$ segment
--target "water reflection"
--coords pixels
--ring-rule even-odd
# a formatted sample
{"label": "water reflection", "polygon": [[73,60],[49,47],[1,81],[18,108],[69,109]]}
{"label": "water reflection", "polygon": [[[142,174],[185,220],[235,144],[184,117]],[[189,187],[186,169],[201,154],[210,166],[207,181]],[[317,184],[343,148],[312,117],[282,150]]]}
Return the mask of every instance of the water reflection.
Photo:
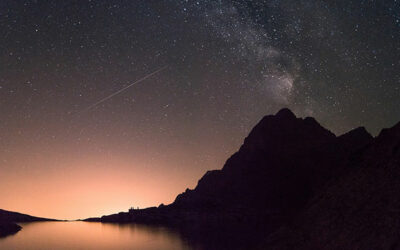
{"label": "water reflection", "polygon": [[0,239],[0,249],[91,249],[129,249],[180,250],[193,249],[180,236],[177,232],[169,228],[158,226],[150,226],[134,224],[109,224],[89,222],[37,222],[33,223],[23,223],[19,224],[24,228],[15,235]]}

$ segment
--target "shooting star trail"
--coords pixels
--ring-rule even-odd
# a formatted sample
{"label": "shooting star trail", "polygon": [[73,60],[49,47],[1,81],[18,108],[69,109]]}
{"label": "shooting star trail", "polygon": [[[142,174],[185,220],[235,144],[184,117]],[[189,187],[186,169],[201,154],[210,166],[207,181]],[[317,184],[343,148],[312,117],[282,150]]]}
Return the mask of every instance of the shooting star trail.
{"label": "shooting star trail", "polygon": [[136,84],[141,82],[154,75],[166,69],[169,66],[165,66],[153,72],[134,82],[125,87],[106,97],[100,100],[86,108],[81,111],[77,112],[77,114],[81,114],[90,110],[94,108],[98,105],[119,94]]}

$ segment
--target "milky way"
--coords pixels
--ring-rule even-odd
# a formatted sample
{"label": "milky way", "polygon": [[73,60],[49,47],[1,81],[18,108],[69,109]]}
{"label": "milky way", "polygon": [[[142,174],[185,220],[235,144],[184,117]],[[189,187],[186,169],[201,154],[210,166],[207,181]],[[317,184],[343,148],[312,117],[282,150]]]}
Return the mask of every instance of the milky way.
{"label": "milky way", "polygon": [[[125,194],[118,199],[127,201],[113,207],[103,205],[115,202],[111,193],[90,206],[104,207],[103,213],[118,211],[134,202],[141,206],[153,205],[157,202],[171,202],[178,192],[195,185],[198,178],[208,169],[221,168],[226,158],[236,150],[250,130],[264,115],[273,113],[283,107],[289,107],[299,116],[313,116],[334,133],[340,134],[359,126],[364,126],[373,134],[377,134],[381,128],[391,126],[400,119],[400,5],[398,1],[308,1],[304,0],[236,1],[173,1],[163,0],[113,1],[7,1],[0,2],[0,30],[3,38],[0,42],[0,169],[7,180],[0,183],[0,190],[6,190],[16,179],[19,189],[10,195],[17,196],[35,185],[39,191],[53,188],[62,193],[70,178],[83,178],[74,185],[81,190],[97,190],[107,192],[97,183],[85,184],[82,171],[107,183],[107,177],[124,185]],[[77,117],[71,117],[109,95],[127,87],[136,80],[166,65],[168,69],[140,84],[129,87],[125,91]],[[8,196],[3,204],[15,210],[25,202]],[[141,194],[157,186],[160,191],[159,196],[150,198]],[[44,176],[54,181],[44,187],[37,178]],[[72,193],[66,193],[65,197],[79,197]]]}

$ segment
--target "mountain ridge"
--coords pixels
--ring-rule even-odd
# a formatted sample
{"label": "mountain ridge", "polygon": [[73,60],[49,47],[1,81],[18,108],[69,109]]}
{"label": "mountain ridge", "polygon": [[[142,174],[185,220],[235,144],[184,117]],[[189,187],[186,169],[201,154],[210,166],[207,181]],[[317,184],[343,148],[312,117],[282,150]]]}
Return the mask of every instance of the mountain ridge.
{"label": "mountain ridge", "polygon": [[[186,191],[178,195],[173,203],[162,208],[165,209],[176,208],[180,210],[190,207],[192,209],[200,204],[188,204],[202,202],[202,196],[207,196],[208,201],[203,201],[200,207],[215,207],[216,204],[209,204],[217,201],[208,199],[214,195],[209,193],[218,191],[218,189],[223,189],[224,182],[220,179],[222,174],[231,177],[239,172],[243,173],[243,168],[239,167],[245,162],[247,172],[251,171],[253,164],[263,165],[264,162],[256,162],[262,158],[267,158],[273,155],[278,155],[282,158],[282,154],[288,153],[287,147],[291,147],[291,155],[298,156],[308,150],[319,154],[318,147],[326,148],[324,154],[338,154],[331,151],[335,149],[336,144],[342,144],[346,151],[354,145],[360,142],[361,145],[356,147],[356,151],[369,143],[374,138],[362,127],[354,129],[343,135],[337,136],[328,130],[324,128],[312,117],[301,118],[297,118],[290,109],[283,108],[274,115],[267,115],[263,117],[251,131],[238,151],[228,158],[222,169],[207,171],[205,175],[199,179],[197,186],[193,189],[186,189]],[[108,216],[103,216],[103,220],[111,219],[112,215]],[[198,191],[207,193],[208,194],[194,194]],[[92,218],[88,220],[102,220],[100,219]],[[225,187],[233,183],[227,182]],[[341,161],[340,157],[335,161]],[[275,161],[283,159],[271,159]],[[293,165],[293,162],[288,164]]]}
{"label": "mountain ridge", "polygon": [[323,127],[313,117],[298,118],[288,109],[282,109],[274,115],[264,116],[250,132],[237,152],[230,156],[221,169],[207,171],[199,180],[195,189],[188,189],[177,196],[173,203],[161,206],[104,216],[100,218],[89,218],[85,221],[153,223],[172,225],[188,229],[188,224],[192,228],[223,228],[227,230],[231,228],[244,228],[240,234],[249,236],[254,233],[254,228],[266,235],[276,231],[283,226],[291,223],[308,208],[308,204],[328,186],[347,174],[360,167],[358,163],[364,158],[364,152],[377,140],[369,134],[364,127],[358,127],[342,135],[337,136]]}

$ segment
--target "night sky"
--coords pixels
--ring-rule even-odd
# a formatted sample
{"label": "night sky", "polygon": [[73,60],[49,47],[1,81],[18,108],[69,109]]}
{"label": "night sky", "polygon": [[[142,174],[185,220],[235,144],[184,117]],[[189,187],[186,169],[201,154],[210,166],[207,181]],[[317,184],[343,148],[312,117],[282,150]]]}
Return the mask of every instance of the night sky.
{"label": "night sky", "polygon": [[[188,187],[193,188],[206,170],[221,168],[225,160],[236,151],[251,128],[265,115],[274,113],[284,107],[289,107],[299,116],[313,116],[323,125],[338,135],[358,126],[364,126],[375,136],[381,128],[393,126],[400,118],[400,1],[267,0],[263,1],[174,1],[170,0],[100,1],[27,1],[1,0],[0,5],[0,169],[0,208],[43,216],[59,218],[83,218],[126,210],[131,206],[147,207],[172,202],[176,195]],[[121,91],[127,86],[159,69],[163,70]],[[112,98],[98,102],[116,93]]]}

